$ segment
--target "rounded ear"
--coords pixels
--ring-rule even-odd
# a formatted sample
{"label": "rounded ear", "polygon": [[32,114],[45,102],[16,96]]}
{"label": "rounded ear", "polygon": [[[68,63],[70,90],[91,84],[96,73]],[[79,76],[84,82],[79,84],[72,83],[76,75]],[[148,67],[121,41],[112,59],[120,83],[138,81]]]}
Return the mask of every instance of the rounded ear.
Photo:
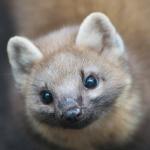
{"label": "rounded ear", "polygon": [[16,82],[19,86],[25,81],[27,76],[30,72],[32,68],[34,62],[35,62],[41,59],[43,56],[39,49],[29,40],[23,37],[17,36],[10,38],[9,42],[8,40],[7,50],[9,61],[9,62],[11,66],[14,77],[14,78]]}
{"label": "rounded ear", "polygon": [[102,13],[96,12],[95,12],[86,17],[81,24],[76,38],[76,45],[81,46],[81,45],[84,46],[92,48],[98,50],[96,51],[101,51],[105,49],[112,49],[116,50],[115,53],[119,55],[122,55],[124,51],[124,45],[122,40],[119,34],[117,33],[115,28],[107,16]]}

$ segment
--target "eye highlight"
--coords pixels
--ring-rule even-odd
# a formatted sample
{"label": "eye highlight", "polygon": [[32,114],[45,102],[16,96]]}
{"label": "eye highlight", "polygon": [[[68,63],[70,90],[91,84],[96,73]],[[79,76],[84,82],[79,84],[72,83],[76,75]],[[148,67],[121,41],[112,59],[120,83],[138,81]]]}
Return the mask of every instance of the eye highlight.
{"label": "eye highlight", "polygon": [[52,93],[48,90],[42,90],[40,93],[41,101],[45,104],[49,104],[53,101],[53,97]]}
{"label": "eye highlight", "polygon": [[89,89],[93,89],[97,87],[98,83],[98,81],[95,76],[91,75],[89,75],[89,76],[84,79],[83,78],[83,83],[85,87]]}

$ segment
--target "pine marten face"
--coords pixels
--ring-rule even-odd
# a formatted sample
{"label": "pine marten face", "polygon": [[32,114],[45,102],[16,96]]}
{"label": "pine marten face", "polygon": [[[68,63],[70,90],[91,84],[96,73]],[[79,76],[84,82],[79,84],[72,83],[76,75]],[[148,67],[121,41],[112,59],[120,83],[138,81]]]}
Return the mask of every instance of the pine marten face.
{"label": "pine marten face", "polygon": [[96,53],[89,50],[85,51],[79,51],[71,49],[68,51],[63,51],[55,54],[51,56],[48,60],[36,67],[32,74],[33,78],[32,77],[28,83],[27,96],[28,94],[27,105],[27,109],[29,109],[31,115],[39,121],[43,123],[46,123],[51,126],[58,126],[66,128],[82,128],[90,124],[95,120],[105,116],[105,113],[109,112],[113,106],[116,100],[120,95],[125,85],[125,78],[123,74],[122,70],[119,65],[114,64],[110,61],[108,61]]}
{"label": "pine marten face", "polygon": [[[27,113],[30,117],[40,123],[46,124],[50,126],[65,128],[71,128],[76,129],[83,128],[91,124],[96,120],[104,117],[112,111],[117,100],[128,83],[129,80],[127,71],[122,63],[124,58],[124,52],[122,40],[109,20],[105,15],[99,13],[95,13],[88,16],[74,34],[72,29],[62,30],[45,37],[34,44],[30,41],[21,37],[15,37],[11,39],[8,44],[8,52],[10,63],[13,69],[13,73],[16,81],[23,91],[25,91]],[[65,33],[69,36],[70,41],[65,37]],[[61,46],[53,46],[53,43],[57,44]],[[49,51],[45,50],[47,46]],[[60,37],[64,34],[63,38]]]}

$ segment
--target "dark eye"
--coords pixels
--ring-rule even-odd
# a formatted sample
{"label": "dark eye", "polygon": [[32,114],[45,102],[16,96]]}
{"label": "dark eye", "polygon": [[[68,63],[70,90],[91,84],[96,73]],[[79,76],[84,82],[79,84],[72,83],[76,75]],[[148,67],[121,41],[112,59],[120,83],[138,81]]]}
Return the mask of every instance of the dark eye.
{"label": "dark eye", "polygon": [[48,90],[43,90],[40,92],[41,100],[44,104],[49,104],[53,101],[53,97],[52,93]]}
{"label": "dark eye", "polygon": [[98,81],[97,80],[93,75],[90,75],[84,79],[83,82],[84,86],[89,89],[93,89],[94,88],[98,85]]}

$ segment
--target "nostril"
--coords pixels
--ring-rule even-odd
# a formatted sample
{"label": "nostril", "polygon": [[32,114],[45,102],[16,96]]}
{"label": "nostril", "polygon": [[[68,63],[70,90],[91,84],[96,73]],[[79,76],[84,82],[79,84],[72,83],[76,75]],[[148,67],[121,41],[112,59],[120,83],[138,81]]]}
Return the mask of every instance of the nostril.
{"label": "nostril", "polygon": [[78,108],[74,108],[67,110],[64,114],[64,118],[65,120],[70,122],[74,122],[78,120],[80,115],[81,115],[81,110]]}

